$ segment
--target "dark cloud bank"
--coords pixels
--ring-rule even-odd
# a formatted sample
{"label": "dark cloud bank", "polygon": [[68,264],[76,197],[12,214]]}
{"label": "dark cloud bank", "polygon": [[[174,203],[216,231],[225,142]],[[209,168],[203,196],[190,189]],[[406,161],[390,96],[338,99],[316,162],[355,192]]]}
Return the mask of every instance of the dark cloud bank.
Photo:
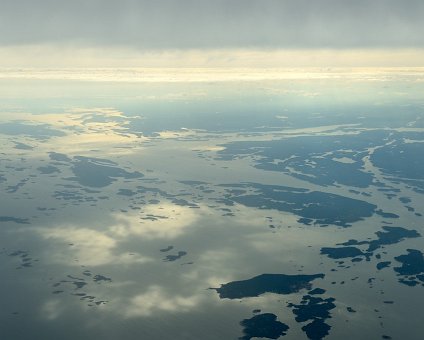
{"label": "dark cloud bank", "polygon": [[120,45],[146,49],[179,48],[224,48],[255,47],[300,48],[309,47],[332,48],[381,47],[385,48],[400,47],[424,47],[424,19],[424,2],[420,0],[399,1],[393,0],[359,0],[355,1],[341,0],[320,0],[316,1],[302,0],[289,1],[279,0],[178,0],[157,0],[153,1],[121,0],[76,0],[72,1],[52,0],[2,0],[0,15],[0,45],[44,43],[75,43],[91,45]]}

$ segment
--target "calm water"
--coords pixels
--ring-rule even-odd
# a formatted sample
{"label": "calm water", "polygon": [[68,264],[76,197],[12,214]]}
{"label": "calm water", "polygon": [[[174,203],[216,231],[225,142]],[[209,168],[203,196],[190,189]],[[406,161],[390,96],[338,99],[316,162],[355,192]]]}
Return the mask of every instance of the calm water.
{"label": "calm water", "polygon": [[128,72],[109,75],[107,79],[81,79],[76,72],[45,79],[18,79],[17,74],[0,77],[0,207],[1,319],[0,339],[251,339],[257,338],[317,339],[423,339],[422,308],[424,301],[424,216],[424,78],[421,72],[349,73],[306,73],[248,79],[209,75],[191,80],[172,75],[146,80],[132,79]]}

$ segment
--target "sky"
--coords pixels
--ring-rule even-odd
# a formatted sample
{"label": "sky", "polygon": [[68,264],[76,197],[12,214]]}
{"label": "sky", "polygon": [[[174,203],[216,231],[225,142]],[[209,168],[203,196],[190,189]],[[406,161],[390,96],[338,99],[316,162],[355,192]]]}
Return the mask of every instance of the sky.
{"label": "sky", "polygon": [[[299,64],[341,63],[348,52],[362,56],[357,60],[358,66],[374,66],[376,55],[384,66],[421,66],[424,47],[424,1],[419,0],[228,0],[38,0],[0,0],[0,66],[25,66],[58,65],[81,66],[97,63],[101,66],[127,64],[131,66],[151,66],[160,65],[179,66],[195,62],[195,66],[210,65],[237,65],[243,62],[269,65],[284,66],[297,63],[292,59],[300,59]],[[255,61],[245,61],[248,55],[254,56]]]}

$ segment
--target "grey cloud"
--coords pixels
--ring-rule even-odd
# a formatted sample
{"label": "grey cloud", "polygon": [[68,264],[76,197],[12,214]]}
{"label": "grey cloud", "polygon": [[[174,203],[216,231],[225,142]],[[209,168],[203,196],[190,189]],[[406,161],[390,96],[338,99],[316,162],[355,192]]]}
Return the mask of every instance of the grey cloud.
{"label": "grey cloud", "polygon": [[284,48],[321,47],[347,48],[354,47],[424,47],[424,0],[359,0],[355,1],[343,0],[208,0],[75,0],[71,1],[53,0],[0,0],[1,5],[0,20],[0,45],[13,45],[37,43],[76,43],[88,45],[121,45],[144,49],[179,48],[276,47]]}

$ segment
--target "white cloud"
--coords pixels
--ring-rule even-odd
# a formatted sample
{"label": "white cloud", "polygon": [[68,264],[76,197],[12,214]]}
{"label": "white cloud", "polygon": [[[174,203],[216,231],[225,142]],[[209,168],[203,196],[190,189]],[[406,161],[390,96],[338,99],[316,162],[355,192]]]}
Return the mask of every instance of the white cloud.
{"label": "white cloud", "polygon": [[37,231],[46,239],[55,239],[68,244],[69,248],[52,254],[49,258],[54,262],[70,265],[78,265],[81,263],[88,266],[97,266],[115,263],[141,263],[150,261],[150,259],[139,254],[130,255],[126,253],[117,254],[115,249],[118,244],[118,240],[107,234],[109,233],[86,228],[73,226],[64,226],[56,228],[41,228]]}
{"label": "white cloud", "polygon": [[42,305],[40,315],[50,321],[56,319],[62,314],[63,310],[63,305],[59,299],[53,299],[55,300],[50,300],[46,302]]}
{"label": "white cloud", "polygon": [[[118,237],[124,238],[131,236],[139,236],[145,239],[159,239],[157,238],[171,239],[175,238],[185,233],[187,228],[194,226],[199,217],[198,209],[192,209],[188,207],[176,205],[169,202],[163,201],[159,204],[148,205],[143,208],[143,212],[141,216],[137,214],[117,214],[113,215],[114,221],[114,225],[110,227],[111,232]],[[141,219],[143,217],[148,219]]]}
{"label": "white cloud", "polygon": [[191,311],[198,306],[201,300],[199,296],[185,296],[170,294],[164,291],[164,289],[156,285],[154,285],[149,287],[145,293],[138,295],[131,299],[128,306],[124,312],[127,317],[150,316],[159,312],[178,312],[178,313]]}
{"label": "white cloud", "polygon": [[[383,47],[379,48],[368,48],[364,47],[340,49],[325,47],[319,47],[312,49],[284,48],[276,46],[267,49],[255,48],[218,48],[202,49],[198,48],[179,50],[139,50],[125,47],[107,46],[86,47],[74,44],[67,46],[51,43],[42,45],[0,46],[0,68],[18,68],[18,70],[1,70],[0,78],[64,79],[106,81],[154,82],[197,81],[249,80],[272,79],[286,79],[291,75],[272,70],[266,71],[266,68],[341,67],[414,67],[424,66],[424,48],[419,46],[400,48]],[[228,72],[226,68],[235,68],[238,73]],[[215,68],[219,70],[209,70],[205,68]],[[118,71],[115,68],[127,68]],[[82,68],[77,70],[68,68]]]}

